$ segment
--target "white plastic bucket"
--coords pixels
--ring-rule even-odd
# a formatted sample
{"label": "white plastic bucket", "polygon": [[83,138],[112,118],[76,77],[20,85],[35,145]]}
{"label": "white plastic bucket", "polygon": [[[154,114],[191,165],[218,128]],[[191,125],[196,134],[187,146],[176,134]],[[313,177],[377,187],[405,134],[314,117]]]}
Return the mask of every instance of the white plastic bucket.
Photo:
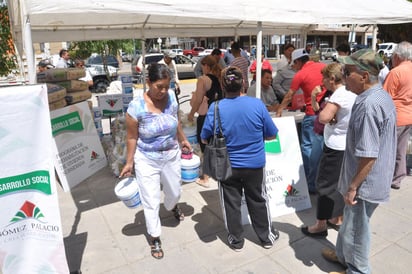
{"label": "white plastic bucket", "polygon": [[193,154],[192,159],[181,159],[181,178],[182,182],[194,182],[199,176],[200,159],[197,155]]}
{"label": "white plastic bucket", "polygon": [[129,177],[122,180],[116,185],[114,191],[118,198],[123,201],[125,205],[129,208],[136,208],[140,206],[141,202],[137,180],[133,177]]}

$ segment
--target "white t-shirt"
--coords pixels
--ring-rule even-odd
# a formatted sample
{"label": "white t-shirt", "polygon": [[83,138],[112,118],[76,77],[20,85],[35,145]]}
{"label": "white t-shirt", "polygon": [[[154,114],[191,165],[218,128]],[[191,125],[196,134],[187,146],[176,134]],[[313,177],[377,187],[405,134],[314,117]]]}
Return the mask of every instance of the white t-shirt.
{"label": "white t-shirt", "polygon": [[68,66],[66,60],[62,58],[59,58],[59,59],[56,65],[56,68],[68,68]]}
{"label": "white t-shirt", "polygon": [[346,134],[351,113],[352,107],[356,98],[356,94],[346,90],[345,86],[342,86],[333,92],[333,93],[329,99],[328,103],[334,103],[340,107],[336,114],[337,123],[333,125],[326,124],[324,130],[324,141],[326,146],[332,149],[343,151],[346,146]]}
{"label": "white t-shirt", "polygon": [[86,82],[91,81],[93,81],[93,79],[89,70],[86,68],[85,71],[85,75],[86,73],[85,77],[79,78],[79,80],[86,81]]}

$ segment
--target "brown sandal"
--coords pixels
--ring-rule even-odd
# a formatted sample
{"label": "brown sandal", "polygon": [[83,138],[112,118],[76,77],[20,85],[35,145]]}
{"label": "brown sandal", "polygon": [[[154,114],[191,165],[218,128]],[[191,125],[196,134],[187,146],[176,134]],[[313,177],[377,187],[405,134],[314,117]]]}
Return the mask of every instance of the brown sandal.
{"label": "brown sandal", "polygon": [[158,259],[162,259],[164,257],[164,253],[161,247],[161,242],[159,237],[152,239],[150,247],[151,247],[151,254],[153,258]]}

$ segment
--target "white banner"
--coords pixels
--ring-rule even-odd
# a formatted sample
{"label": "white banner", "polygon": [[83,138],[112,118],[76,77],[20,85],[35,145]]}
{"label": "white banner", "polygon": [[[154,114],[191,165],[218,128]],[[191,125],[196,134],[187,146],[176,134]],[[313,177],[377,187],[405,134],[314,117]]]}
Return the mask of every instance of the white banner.
{"label": "white banner", "polygon": [[93,174],[107,165],[107,160],[96,129],[93,116],[87,102],[82,102],[52,111],[51,114],[52,133],[54,138],[55,156],[55,162],[56,170],[63,188],[66,192]]}
{"label": "white banner", "polygon": [[[265,142],[266,160],[266,164],[265,168],[266,174],[266,188],[270,204],[271,218],[283,215],[306,209],[311,207],[311,203],[304,171],[299,141],[297,134],[294,117],[282,117],[278,118],[272,118],[279,131],[277,140]],[[245,225],[250,222],[246,205],[244,198],[242,204],[242,221]]]}
{"label": "white banner", "polygon": [[0,206],[1,210],[0,219],[0,273],[9,274],[46,273],[69,273],[63,241],[62,230],[58,201],[53,161],[52,137],[46,85],[36,85],[5,88],[0,88],[0,108],[2,113],[0,117]]}

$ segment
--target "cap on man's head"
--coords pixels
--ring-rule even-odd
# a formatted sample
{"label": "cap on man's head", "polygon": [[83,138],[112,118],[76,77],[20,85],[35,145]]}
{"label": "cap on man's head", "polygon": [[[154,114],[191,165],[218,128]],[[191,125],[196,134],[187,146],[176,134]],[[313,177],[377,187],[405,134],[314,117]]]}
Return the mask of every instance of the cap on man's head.
{"label": "cap on man's head", "polygon": [[383,68],[383,61],[380,56],[376,54],[373,50],[369,49],[361,49],[349,56],[346,56],[338,57],[338,61],[343,64],[346,65],[353,65],[357,66],[360,70],[366,71],[373,75],[377,76],[382,68]]}
{"label": "cap on man's head", "polygon": [[309,55],[305,48],[298,48],[300,49],[295,49],[292,53],[291,57],[291,61],[292,63],[296,60],[304,56],[308,56]]}
{"label": "cap on man's head", "polygon": [[164,56],[167,57],[171,58],[172,59],[176,57],[176,53],[170,50],[168,50],[164,52]]}
{"label": "cap on man's head", "polygon": [[49,69],[53,68],[55,67],[51,64],[50,60],[46,59],[41,60],[38,64],[39,67],[47,68],[46,67]]}

